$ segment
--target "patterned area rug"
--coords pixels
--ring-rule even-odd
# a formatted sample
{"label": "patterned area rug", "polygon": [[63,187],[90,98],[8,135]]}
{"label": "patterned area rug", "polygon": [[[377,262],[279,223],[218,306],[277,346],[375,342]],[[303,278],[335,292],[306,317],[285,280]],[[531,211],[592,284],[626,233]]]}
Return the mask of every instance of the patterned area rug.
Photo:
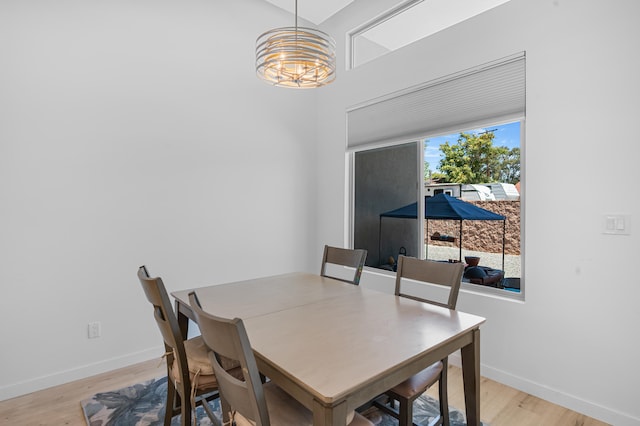
{"label": "patterned area rug", "polygon": [[[80,401],[88,426],[159,426],[163,424],[167,386],[167,377],[162,377],[118,390],[99,393],[88,399]],[[438,413],[438,401],[425,395],[417,399],[414,406],[414,421],[418,424],[428,424]],[[362,413],[377,426],[397,426],[397,420],[373,407]],[[462,426],[466,425],[463,413],[456,409],[450,408],[451,426]],[[198,407],[196,413],[198,420],[197,424],[201,426],[209,426],[213,425],[202,407]],[[220,409],[217,400],[210,404],[214,412],[220,415]],[[180,416],[175,416],[172,422],[172,426],[180,426]]]}

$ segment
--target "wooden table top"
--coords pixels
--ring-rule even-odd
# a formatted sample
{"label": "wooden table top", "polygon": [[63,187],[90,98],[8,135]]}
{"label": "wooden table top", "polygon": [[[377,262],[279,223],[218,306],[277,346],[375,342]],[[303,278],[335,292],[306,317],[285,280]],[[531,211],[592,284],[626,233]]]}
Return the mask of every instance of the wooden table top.
{"label": "wooden table top", "polygon": [[[476,329],[484,322],[484,318],[372,290],[313,274],[294,273],[195,289],[204,310],[218,316],[229,318],[239,317],[243,319],[256,359],[267,375],[310,408],[316,403],[329,408],[347,400],[349,410],[373,397],[448,354],[453,346],[470,342],[471,330]],[[188,307],[188,294],[191,289],[172,293],[178,303]]]}
{"label": "wooden table top", "polygon": [[313,274],[295,273],[281,275],[254,279],[173,292],[172,296],[182,303],[189,305],[188,296],[189,292],[195,290],[202,306],[203,310],[225,318],[232,318],[236,317],[245,319],[308,304],[330,298],[341,297],[346,294],[359,292],[358,287]]}
{"label": "wooden table top", "polygon": [[313,389],[317,397],[330,404],[387,372],[421,356],[455,336],[480,325],[484,319],[471,315],[375,291],[362,290],[341,296],[245,320],[245,323],[253,349],[263,357],[279,365],[290,374]]}

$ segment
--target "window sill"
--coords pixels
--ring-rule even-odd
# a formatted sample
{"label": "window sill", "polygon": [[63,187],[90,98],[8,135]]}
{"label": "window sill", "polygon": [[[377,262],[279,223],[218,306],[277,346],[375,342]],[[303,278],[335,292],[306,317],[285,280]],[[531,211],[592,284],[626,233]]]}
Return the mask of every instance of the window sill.
{"label": "window sill", "polygon": [[472,294],[510,301],[519,302],[523,303],[525,299],[523,290],[516,292],[498,288],[463,282],[461,286],[460,291],[465,293]]}
{"label": "window sill", "polygon": [[[363,277],[361,280],[361,285],[364,284],[363,287],[389,293],[394,293],[396,272],[372,267],[365,267],[363,270]],[[525,299],[523,291],[517,292],[465,282],[461,283],[460,291],[464,293],[508,301],[524,303]]]}

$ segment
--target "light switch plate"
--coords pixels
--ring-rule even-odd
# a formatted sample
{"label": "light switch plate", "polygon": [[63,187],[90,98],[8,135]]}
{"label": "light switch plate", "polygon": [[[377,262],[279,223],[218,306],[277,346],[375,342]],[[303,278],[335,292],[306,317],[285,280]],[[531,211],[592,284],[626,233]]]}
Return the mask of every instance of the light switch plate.
{"label": "light switch plate", "polygon": [[605,214],[603,217],[603,233],[613,235],[630,235],[630,231],[631,223],[630,215],[626,214]]}

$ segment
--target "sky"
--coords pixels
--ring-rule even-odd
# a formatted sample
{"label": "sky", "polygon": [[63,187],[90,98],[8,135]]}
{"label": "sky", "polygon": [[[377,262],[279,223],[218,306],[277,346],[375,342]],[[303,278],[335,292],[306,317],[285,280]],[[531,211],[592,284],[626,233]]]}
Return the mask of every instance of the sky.
{"label": "sky", "polygon": [[[494,130],[495,137],[493,141],[494,146],[505,146],[510,149],[516,147],[520,147],[520,122],[507,123],[507,124],[492,126],[486,128],[474,129],[468,133],[480,133],[487,130]],[[434,171],[438,170],[439,163],[441,158],[440,145],[448,141],[450,145],[456,144],[460,132],[452,134],[427,138],[425,143],[424,160],[428,162],[431,170]]]}

